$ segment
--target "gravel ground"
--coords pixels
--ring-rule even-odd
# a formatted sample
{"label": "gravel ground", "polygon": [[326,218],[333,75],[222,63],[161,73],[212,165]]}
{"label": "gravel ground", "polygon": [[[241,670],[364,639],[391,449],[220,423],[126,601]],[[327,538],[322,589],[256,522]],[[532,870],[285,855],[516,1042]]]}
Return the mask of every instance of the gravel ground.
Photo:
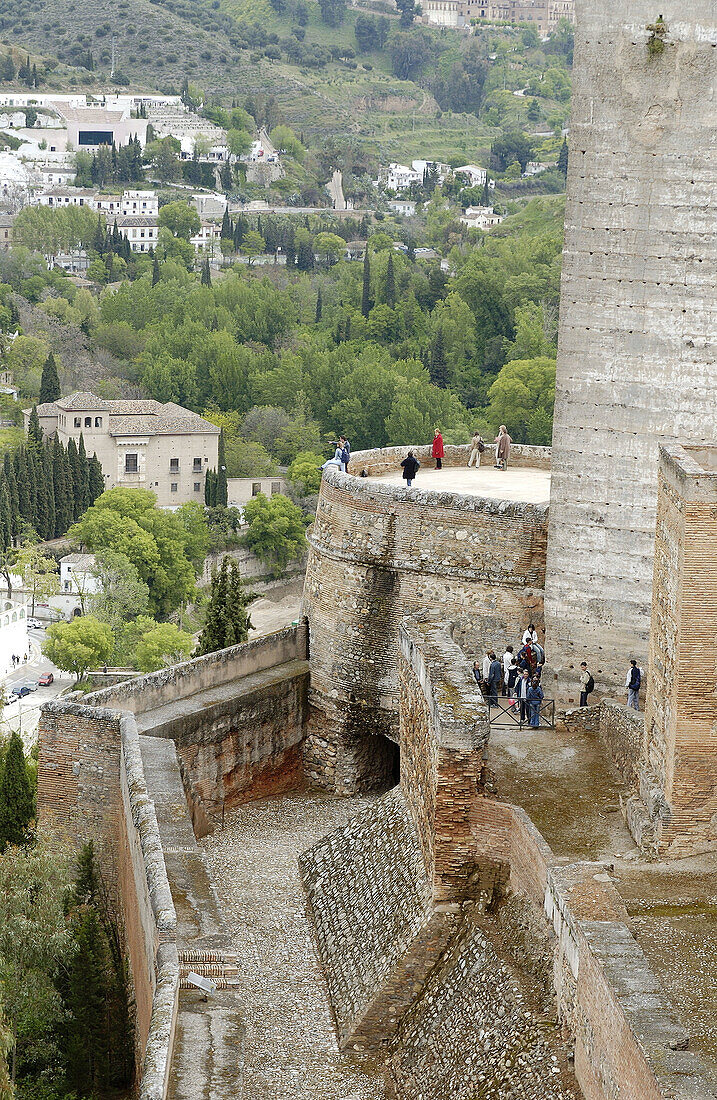
{"label": "gravel ground", "polygon": [[305,911],[305,903],[297,866],[298,855],[326,834],[343,825],[371,802],[371,797],[334,799],[303,792],[249,804],[228,815],[224,830],[203,840],[214,881],[235,941],[239,967],[238,1000],[243,1007],[246,1023],[241,1093],[235,1100],[378,1100],[385,1096],[383,1066],[359,1061],[354,1057],[339,1052]]}

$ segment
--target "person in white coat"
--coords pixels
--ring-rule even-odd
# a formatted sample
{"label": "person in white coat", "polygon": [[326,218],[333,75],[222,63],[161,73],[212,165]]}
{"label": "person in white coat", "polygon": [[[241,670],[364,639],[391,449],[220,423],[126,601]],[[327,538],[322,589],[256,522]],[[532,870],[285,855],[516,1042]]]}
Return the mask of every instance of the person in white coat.
{"label": "person in white coat", "polygon": [[536,631],[533,623],[530,623],[523,635],[522,640],[523,645],[530,643],[531,645],[539,642],[539,640],[537,631]]}
{"label": "person in white coat", "polygon": [[502,690],[502,696],[506,696],[509,694],[508,689],[509,674],[514,660],[514,651],[513,646],[507,646],[502,658],[503,669]]}

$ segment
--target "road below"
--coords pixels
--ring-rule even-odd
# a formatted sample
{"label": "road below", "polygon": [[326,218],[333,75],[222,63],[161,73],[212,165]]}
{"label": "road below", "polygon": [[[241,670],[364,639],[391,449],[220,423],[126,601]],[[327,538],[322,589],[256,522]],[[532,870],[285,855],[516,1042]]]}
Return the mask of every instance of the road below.
{"label": "road below", "polygon": [[18,700],[11,701],[3,708],[2,719],[2,732],[6,735],[15,730],[20,731],[26,753],[32,749],[36,741],[40,712],[43,705],[71,686],[73,679],[71,674],[58,670],[47,658],[42,655],[40,647],[45,635],[44,629],[30,629],[27,634],[30,642],[27,663],[23,663],[14,671],[7,674],[2,680],[6,700],[15,686],[25,683],[35,683],[44,672],[52,672],[55,681],[50,685],[42,687]]}

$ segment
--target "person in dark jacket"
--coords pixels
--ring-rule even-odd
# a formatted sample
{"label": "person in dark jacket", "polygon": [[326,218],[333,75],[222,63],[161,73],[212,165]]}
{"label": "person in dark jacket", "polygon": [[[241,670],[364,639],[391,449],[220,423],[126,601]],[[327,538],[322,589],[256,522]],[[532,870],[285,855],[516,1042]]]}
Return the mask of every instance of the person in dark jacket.
{"label": "person in dark jacket", "polygon": [[540,723],[540,709],[544,694],[537,675],[533,677],[527,690],[527,701],[529,709],[529,723],[531,727],[538,727]]}
{"label": "person in dark jacket", "polygon": [[407,456],[401,463],[403,470],[402,478],[406,481],[408,487],[410,488],[418,470],[420,468],[420,464],[413,454],[413,451],[409,451]]}
{"label": "person in dark jacket", "polygon": [[498,706],[498,696],[503,673],[503,665],[501,660],[497,658],[495,652],[491,652],[490,656],[491,660],[489,668],[489,687],[488,700],[491,705]]}
{"label": "person in dark jacket", "polygon": [[348,470],[350,459],[350,443],[346,437],[340,436],[339,443],[342,449],[342,471],[348,474]]}
{"label": "person in dark jacket", "polygon": [[528,702],[528,691],[531,685],[528,669],[522,669],[520,675],[515,684],[515,691],[516,703],[519,704],[520,716],[520,720],[521,724],[528,720],[529,707]]}

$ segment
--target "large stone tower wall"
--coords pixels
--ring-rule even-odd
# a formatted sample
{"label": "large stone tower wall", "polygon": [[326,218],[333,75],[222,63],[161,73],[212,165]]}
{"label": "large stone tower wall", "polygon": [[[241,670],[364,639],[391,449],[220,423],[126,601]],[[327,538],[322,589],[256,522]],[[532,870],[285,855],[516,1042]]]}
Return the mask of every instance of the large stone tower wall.
{"label": "large stone tower wall", "polygon": [[[346,792],[381,783],[381,768],[386,768],[386,780],[395,757],[385,739],[398,741],[398,629],[403,618],[425,610],[441,611],[447,621],[468,615],[483,628],[484,644],[499,645],[516,636],[530,618],[541,624],[547,529],[547,505],[503,501],[447,492],[442,493],[412,489],[328,470],[322,482],[315,523],[309,534],[310,551],[302,605],[309,621],[311,664],[310,708],[303,762],[308,776],[330,789]],[[405,449],[354,454],[352,468],[373,473],[397,464]],[[510,460],[516,465],[537,466],[549,463],[547,448],[515,448]],[[468,449],[455,447],[446,460],[465,463]]]}
{"label": "large stone tower wall", "polygon": [[[621,689],[629,656],[646,661],[650,616],[659,441],[683,438],[695,442],[717,439],[717,384],[715,377],[717,318],[717,119],[717,8],[713,0],[627,0],[577,0],[577,25],[553,451],[546,600],[547,651],[568,697],[574,697],[579,662],[587,659],[600,687]],[[665,49],[650,57],[647,28],[662,13],[666,24]]]}

